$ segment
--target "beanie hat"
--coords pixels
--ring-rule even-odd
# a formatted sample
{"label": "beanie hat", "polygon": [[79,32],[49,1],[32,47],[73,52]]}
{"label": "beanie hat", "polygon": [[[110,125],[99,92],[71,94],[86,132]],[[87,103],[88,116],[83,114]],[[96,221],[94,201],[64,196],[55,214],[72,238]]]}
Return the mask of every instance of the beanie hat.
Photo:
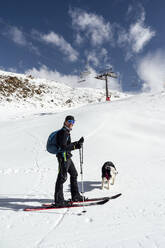
{"label": "beanie hat", "polygon": [[72,120],[76,121],[75,120],[74,117],[70,115],[68,116],[66,116],[65,121]]}

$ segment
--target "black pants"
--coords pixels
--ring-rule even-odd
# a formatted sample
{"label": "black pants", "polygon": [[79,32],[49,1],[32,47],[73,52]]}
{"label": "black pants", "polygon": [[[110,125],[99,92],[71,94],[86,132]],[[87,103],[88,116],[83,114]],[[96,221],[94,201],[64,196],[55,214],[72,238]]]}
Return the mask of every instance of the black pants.
{"label": "black pants", "polygon": [[63,189],[63,185],[67,179],[67,173],[71,174],[70,175],[70,177],[71,193],[72,197],[79,195],[78,185],[77,182],[77,178],[78,174],[73,162],[70,157],[67,161],[66,160],[65,162],[63,157],[58,157],[59,168],[59,172],[58,174],[56,183],[55,188],[55,196],[54,194],[55,201],[56,203],[64,200]]}

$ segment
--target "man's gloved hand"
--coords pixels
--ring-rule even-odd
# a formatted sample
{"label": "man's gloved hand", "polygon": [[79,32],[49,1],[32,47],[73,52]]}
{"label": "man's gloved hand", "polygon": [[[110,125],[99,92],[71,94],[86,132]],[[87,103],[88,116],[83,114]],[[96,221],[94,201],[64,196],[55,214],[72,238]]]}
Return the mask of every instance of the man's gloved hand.
{"label": "man's gloved hand", "polygon": [[82,143],[78,143],[78,141],[75,146],[75,149],[80,149],[82,147]]}
{"label": "man's gloved hand", "polygon": [[79,140],[79,141],[76,142],[75,147],[76,149],[80,149],[82,146],[84,142],[84,138],[82,136]]}
{"label": "man's gloved hand", "polygon": [[81,137],[78,142],[79,144],[83,144],[84,142],[84,137]]}

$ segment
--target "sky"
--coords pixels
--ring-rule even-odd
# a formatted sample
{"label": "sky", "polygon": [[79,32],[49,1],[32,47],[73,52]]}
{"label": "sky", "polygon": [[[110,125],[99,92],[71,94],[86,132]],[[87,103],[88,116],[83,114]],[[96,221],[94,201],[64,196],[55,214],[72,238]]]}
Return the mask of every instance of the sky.
{"label": "sky", "polygon": [[118,80],[109,79],[109,87],[121,89],[123,91],[159,91],[163,89],[165,85],[165,47],[164,16],[165,2],[162,0],[124,0],[67,0],[27,1],[21,0],[9,1],[1,1],[0,16],[0,69],[20,73],[26,73],[66,83],[72,86],[95,87],[104,87],[104,82],[93,78],[101,72],[110,68],[117,74]]}

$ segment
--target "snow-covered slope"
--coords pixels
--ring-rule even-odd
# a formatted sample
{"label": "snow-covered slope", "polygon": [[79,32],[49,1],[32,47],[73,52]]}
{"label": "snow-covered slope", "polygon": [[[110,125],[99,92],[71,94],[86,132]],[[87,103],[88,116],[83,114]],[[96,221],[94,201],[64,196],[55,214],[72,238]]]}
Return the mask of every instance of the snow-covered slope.
{"label": "snow-covered slope", "polygon": [[[165,92],[155,95],[145,94],[108,103],[94,104],[57,113],[38,114],[24,119],[0,122],[0,155],[1,159],[0,166],[0,248],[37,248],[64,247],[71,248],[102,247],[119,248],[152,247],[165,248],[165,230],[164,226],[165,220],[165,197],[164,193],[165,183],[164,177],[165,171],[165,156],[164,152],[165,142]],[[58,171],[56,157],[45,152],[45,144],[49,133],[61,127],[66,114],[74,114],[76,121],[72,134],[72,140],[76,140],[83,136],[85,137],[83,170],[84,174],[85,195],[89,197],[105,196],[121,192],[121,197],[102,206],[89,207],[85,215],[77,216],[81,209],[75,209],[41,212],[22,212],[23,207],[41,205],[39,204],[53,200],[54,185]],[[101,190],[101,165],[108,160],[113,161],[119,172],[114,186],[109,190]],[[79,152],[75,150],[73,159],[79,172]],[[65,197],[69,199],[69,177],[64,188]]]}
{"label": "snow-covered slope", "polygon": [[[73,88],[61,83],[44,79],[34,78],[30,75],[19,74],[8,72],[0,71],[0,113],[3,119],[6,119],[6,117],[19,117],[25,116],[29,114],[41,112],[58,112],[66,109],[80,106],[92,103],[105,102],[105,90],[89,88]],[[121,98],[129,97],[129,95],[125,93],[115,91],[111,91],[111,101],[117,100]]]}

